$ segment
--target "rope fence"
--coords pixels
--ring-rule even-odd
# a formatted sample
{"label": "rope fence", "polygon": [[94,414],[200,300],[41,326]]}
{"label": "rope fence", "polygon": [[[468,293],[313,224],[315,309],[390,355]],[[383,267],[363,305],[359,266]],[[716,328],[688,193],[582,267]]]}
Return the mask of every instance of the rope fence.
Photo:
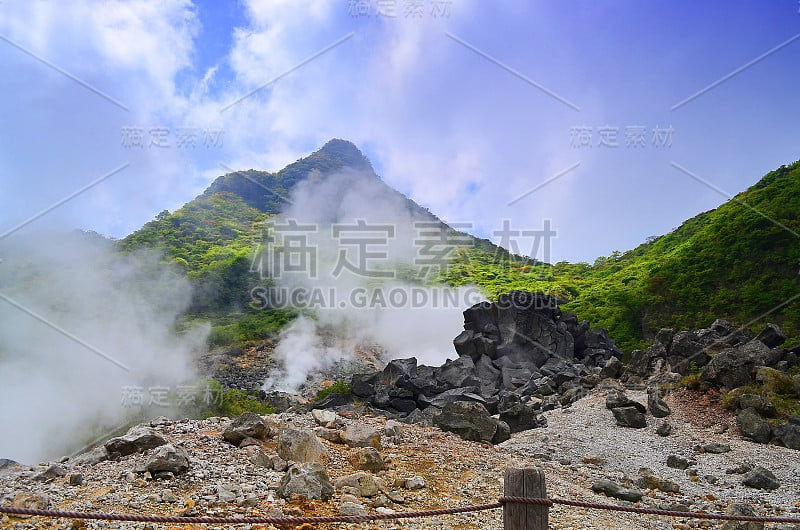
{"label": "rope fence", "polygon": [[548,528],[548,510],[555,504],[594,510],[601,510],[673,517],[728,521],[800,524],[800,517],[790,517],[750,516],[654,509],[547,497],[543,472],[537,469],[507,469],[504,484],[505,495],[493,503],[460,507],[417,511],[346,516],[282,517],[216,517],[164,516],[106,513],[95,513],[32,509],[0,506],[0,514],[72,519],[162,523],[223,524],[271,524],[280,526],[322,523],[360,523],[376,521],[421,518],[491,510],[503,508],[504,530],[544,530]]}

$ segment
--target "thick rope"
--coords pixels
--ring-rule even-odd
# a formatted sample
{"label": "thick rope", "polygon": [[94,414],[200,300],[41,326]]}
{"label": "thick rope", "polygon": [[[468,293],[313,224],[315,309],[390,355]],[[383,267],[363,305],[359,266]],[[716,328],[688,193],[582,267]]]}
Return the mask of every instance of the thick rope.
{"label": "thick rope", "polygon": [[800,523],[800,517],[768,517],[731,515],[695,512],[666,510],[621,506],[612,504],[596,503],[554,498],[538,499],[515,497],[502,497],[498,500],[502,503],[517,503],[541,505],[549,507],[558,504],[591,509],[595,509],[675,517],[688,518],[720,520],[787,523]]}
{"label": "thick rope", "polygon": [[25,515],[62,518],[165,523],[184,523],[251,524],[265,524],[284,525],[310,523],[356,523],[383,520],[429,517],[497,509],[504,505],[499,502],[489,504],[412,512],[405,512],[351,516],[284,517],[193,517],[171,516],[152,516],[128,514],[71,512],[50,510],[41,510],[5,507],[0,506],[0,513],[6,513],[12,515]]}
{"label": "thick rope", "polygon": [[559,504],[583,508],[685,518],[755,522],[800,523],[800,517],[765,517],[677,511],[632,507],[554,498],[541,499],[504,496],[495,503],[462,507],[421,511],[351,516],[283,517],[206,517],[154,516],[127,514],[70,512],[65,511],[29,509],[0,506],[0,514],[35,516],[62,518],[165,523],[180,523],[255,524],[296,525],[306,523],[357,523],[382,520],[391,520],[428,517],[491,510],[503,507],[510,503],[530,504],[551,507],[555,504]]}

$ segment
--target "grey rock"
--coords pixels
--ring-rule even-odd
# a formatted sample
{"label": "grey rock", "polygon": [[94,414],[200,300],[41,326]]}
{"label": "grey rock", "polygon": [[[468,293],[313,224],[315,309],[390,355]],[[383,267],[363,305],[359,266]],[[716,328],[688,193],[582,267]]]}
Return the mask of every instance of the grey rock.
{"label": "grey rock", "polygon": [[775,348],[786,342],[786,337],[779,326],[775,324],[768,323],[762,331],[756,336],[756,340],[760,341],[770,348]]}
{"label": "grey rock", "polygon": [[459,401],[448,404],[434,419],[434,424],[444,431],[453,432],[465,440],[491,443],[497,433],[498,427],[497,422],[493,420],[484,406],[480,403]]}
{"label": "grey rock", "polygon": [[356,424],[350,424],[340,434],[341,441],[350,447],[372,447],[376,449],[381,449],[381,435],[379,431],[368,426]]}
{"label": "grey rock", "polygon": [[342,443],[341,436],[341,432],[337,429],[321,427],[317,427],[313,429],[314,434],[321,439],[329,441],[333,443]]}
{"label": "grey rock", "polygon": [[272,461],[268,455],[258,446],[249,446],[246,450],[249,456],[249,461],[254,465],[261,468],[268,469],[272,469],[273,465]]}
{"label": "grey rock", "polygon": [[251,412],[245,412],[233,420],[223,432],[223,439],[237,446],[246,438],[252,438],[263,440],[268,438],[271,431],[260,415]]}
{"label": "grey rock", "polygon": [[33,476],[33,480],[43,482],[47,482],[51,481],[56,478],[66,476],[66,471],[62,467],[56,464],[51,465],[45,470]]}
{"label": "grey rock", "polygon": [[[722,525],[722,530],[763,530],[764,526],[764,523],[751,521],[727,521]],[[757,517],[759,514],[751,505],[743,503],[732,503],[726,510],[726,515]]]}
{"label": "grey rock", "polygon": [[316,462],[311,462],[292,466],[281,480],[277,492],[279,496],[286,499],[290,498],[294,494],[300,495],[310,499],[316,499],[326,501],[333,495],[334,489],[332,485],[325,469],[322,465]]}
{"label": "grey rock", "polygon": [[754,408],[749,407],[738,411],[736,418],[737,426],[744,437],[758,443],[765,444],[769,442],[772,436],[772,428],[770,424],[760,416]]}
{"label": "grey rock", "polygon": [[649,387],[647,394],[648,409],[653,416],[657,418],[663,418],[671,414],[671,410],[667,403],[661,398],[657,390]]}
{"label": "grey rock", "polygon": [[356,489],[360,497],[372,497],[376,495],[380,492],[380,487],[374,476],[366,472],[361,471],[340,478],[335,481],[334,485],[337,490],[341,490],[344,488],[352,488]]}
{"label": "grey rock", "polygon": [[610,391],[606,398],[606,408],[612,410],[616,408],[627,407],[633,407],[641,413],[643,414],[647,411],[645,405],[633,400],[623,393],[618,391]]}
{"label": "grey rock", "polygon": [[668,422],[664,421],[657,426],[656,430],[656,434],[663,437],[669,436],[672,432],[672,425]]}
{"label": "grey rock", "polygon": [[387,442],[397,444],[401,444],[403,440],[402,431],[402,424],[394,420],[388,420],[384,426],[384,436]]}
{"label": "grey rock", "polygon": [[84,481],[84,478],[82,474],[78,473],[74,473],[69,476],[69,484],[72,486],[78,486],[83,485]]}
{"label": "grey rock", "polygon": [[769,348],[760,341],[753,340],[743,345],[726,349],[714,356],[701,373],[701,380],[711,383],[726,389],[731,389],[750,384],[755,380],[755,367],[764,365],[770,354]]}
{"label": "grey rock", "polygon": [[610,357],[603,367],[600,372],[600,376],[603,378],[612,378],[614,379],[619,378],[622,372],[623,366],[620,360],[615,356]]}
{"label": "grey rock", "polygon": [[666,464],[668,467],[678,469],[684,470],[688,468],[697,464],[695,460],[672,454],[667,457]]}
{"label": "grey rock", "polygon": [[160,434],[150,427],[138,426],[131,428],[124,436],[113,438],[105,443],[104,447],[109,459],[115,459],[136,453],[140,453],[166,444],[167,440]]}
{"label": "grey rock", "polygon": [[427,487],[427,483],[422,477],[418,476],[414,476],[405,480],[403,485],[404,489],[413,490],[423,489]]}
{"label": "grey rock", "polygon": [[385,464],[379,452],[372,447],[367,447],[365,448],[356,448],[348,455],[348,459],[355,469],[369,472],[376,473],[385,469]]}
{"label": "grey rock", "polygon": [[702,450],[707,453],[716,454],[721,454],[726,453],[731,451],[730,445],[719,443],[710,443],[702,446]]}
{"label": "grey rock", "polygon": [[535,405],[530,403],[517,402],[510,405],[500,411],[499,419],[507,424],[511,433],[516,433],[531,429],[547,426],[547,421],[545,417],[539,413],[539,411]]}
{"label": "grey rock", "polygon": [[339,514],[345,516],[360,516],[367,515],[367,511],[365,507],[360,503],[348,502],[342,502],[339,509]]}
{"label": "grey rock", "polygon": [[746,474],[742,483],[746,486],[757,489],[772,490],[778,489],[780,487],[780,483],[771,471],[761,466],[757,466],[751,471]]}
{"label": "grey rock", "polygon": [[216,486],[217,500],[222,503],[229,502],[236,500],[239,490],[238,486],[234,485],[223,484]]}
{"label": "grey rock", "polygon": [[[71,460],[71,463],[76,466],[92,466],[100,462],[108,460],[109,458],[108,454],[104,446],[99,446],[77,456]],[[0,474],[2,474],[2,469],[0,469]]]}
{"label": "grey rock", "polygon": [[313,409],[311,412],[313,418],[320,426],[324,427],[331,423],[335,422],[337,418],[337,414],[333,411],[329,410],[317,409]]}
{"label": "grey rock", "polygon": [[594,483],[591,488],[595,493],[602,493],[607,496],[631,502],[637,502],[642,499],[643,494],[639,491],[631,489],[627,489],[612,481],[607,479],[601,479]]}
{"label": "grey rock", "polygon": [[287,461],[302,462],[322,462],[327,455],[327,450],[312,431],[305,429],[284,428],[279,432],[278,437],[277,451],[279,456]]}
{"label": "grey rock", "polygon": [[176,475],[184,473],[189,469],[188,455],[182,447],[176,447],[170,444],[159,447],[148,459],[145,464],[146,470],[153,474],[161,472],[170,472]]}
{"label": "grey rock", "polygon": [[792,423],[788,423],[775,427],[774,432],[775,438],[783,445],[788,448],[796,450],[800,450],[800,425]]}
{"label": "grey rock", "polygon": [[616,421],[617,425],[624,427],[637,428],[643,428],[647,426],[645,415],[635,407],[631,406],[624,407],[618,407],[611,409]]}
{"label": "grey rock", "polygon": [[761,416],[769,418],[772,418],[776,416],[777,412],[773,404],[763,397],[755,394],[742,394],[738,399],[738,408],[743,409],[752,408]]}
{"label": "grey rock", "polygon": [[672,481],[656,475],[649,469],[641,469],[639,478],[637,480],[637,484],[638,488],[657,490],[669,493],[680,493],[680,488],[678,484]]}

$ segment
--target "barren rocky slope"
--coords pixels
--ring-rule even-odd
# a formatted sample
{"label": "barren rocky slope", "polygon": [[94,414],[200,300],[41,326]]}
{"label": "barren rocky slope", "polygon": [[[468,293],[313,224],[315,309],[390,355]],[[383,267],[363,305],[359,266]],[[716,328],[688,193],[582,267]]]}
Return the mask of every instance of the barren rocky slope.
{"label": "barren rocky slope", "polygon": [[[387,424],[387,419],[317,411],[313,414],[281,414],[264,417],[269,431],[259,440],[250,440],[238,448],[222,438],[230,419],[154,421],[151,428],[188,455],[189,471],[175,475],[144,471],[156,448],[93,464],[75,459],[53,467],[49,464],[34,467],[0,466],[0,502],[18,505],[33,504],[74,511],[101,511],[145,514],[241,516],[283,514],[292,516],[430,509],[494,502],[501,494],[504,468],[538,466],[546,471],[549,495],[556,497],[614,503],[625,503],[593,492],[591,487],[603,478],[644,493],[637,506],[724,512],[734,501],[750,503],[762,515],[800,516],[800,468],[795,450],[741,440],[734,426],[733,418],[709,404],[695,405],[702,396],[677,391],[667,399],[674,412],[668,419],[674,430],[665,438],[654,432],[661,421],[648,416],[648,428],[634,429],[619,427],[605,404],[606,389],[599,387],[569,407],[545,412],[549,426],[515,434],[508,442],[495,446],[466,441],[432,427]],[[302,450],[303,458],[320,461],[335,488],[328,501],[285,498],[286,464],[278,456],[278,439],[317,428],[310,446],[322,445],[322,452]],[[722,523],[597,511],[557,506],[551,512],[551,528],[722,528]],[[502,528],[501,510],[461,515],[352,525],[365,528],[442,528],[475,529]],[[150,525],[143,523],[89,522],[1,517],[0,528],[194,528],[190,525]],[[386,467],[363,456],[373,451],[341,443],[342,433],[370,427],[382,434],[379,453]],[[747,465],[763,466],[774,472],[781,486],[775,490],[757,489],[741,485]],[[732,450],[722,453],[698,452],[699,447],[712,443],[727,444]],[[666,466],[670,454],[692,461],[687,470]],[[650,468],[649,482],[642,482],[642,468]],[[359,480],[352,479],[358,468],[367,469]],[[232,528],[269,528],[265,526],[237,525]],[[643,395],[631,392],[629,396],[643,401]],[[795,528],[769,524],[766,528]],[[356,446],[351,433],[344,437]],[[322,525],[318,528],[349,526]]]}

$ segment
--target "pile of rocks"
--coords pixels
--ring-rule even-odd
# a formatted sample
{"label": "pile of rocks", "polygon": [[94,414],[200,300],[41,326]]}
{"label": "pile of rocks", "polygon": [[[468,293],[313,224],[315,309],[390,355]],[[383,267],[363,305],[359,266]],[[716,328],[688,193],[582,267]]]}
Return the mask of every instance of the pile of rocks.
{"label": "pile of rocks", "polygon": [[[464,312],[464,331],[453,340],[458,357],[437,368],[418,364],[415,358],[393,360],[380,372],[355,375],[351,381],[352,393],[383,414],[410,423],[436,425],[471,440],[500,443],[511,434],[546,424],[542,412],[572,403],[604,377],[618,377],[621,371],[620,351],[604,329],[594,328],[571,313],[563,313],[558,306],[565,301],[546,294],[513,291],[500,297],[496,303],[484,302],[474,305]],[[335,403],[323,402],[321,408]]]}

